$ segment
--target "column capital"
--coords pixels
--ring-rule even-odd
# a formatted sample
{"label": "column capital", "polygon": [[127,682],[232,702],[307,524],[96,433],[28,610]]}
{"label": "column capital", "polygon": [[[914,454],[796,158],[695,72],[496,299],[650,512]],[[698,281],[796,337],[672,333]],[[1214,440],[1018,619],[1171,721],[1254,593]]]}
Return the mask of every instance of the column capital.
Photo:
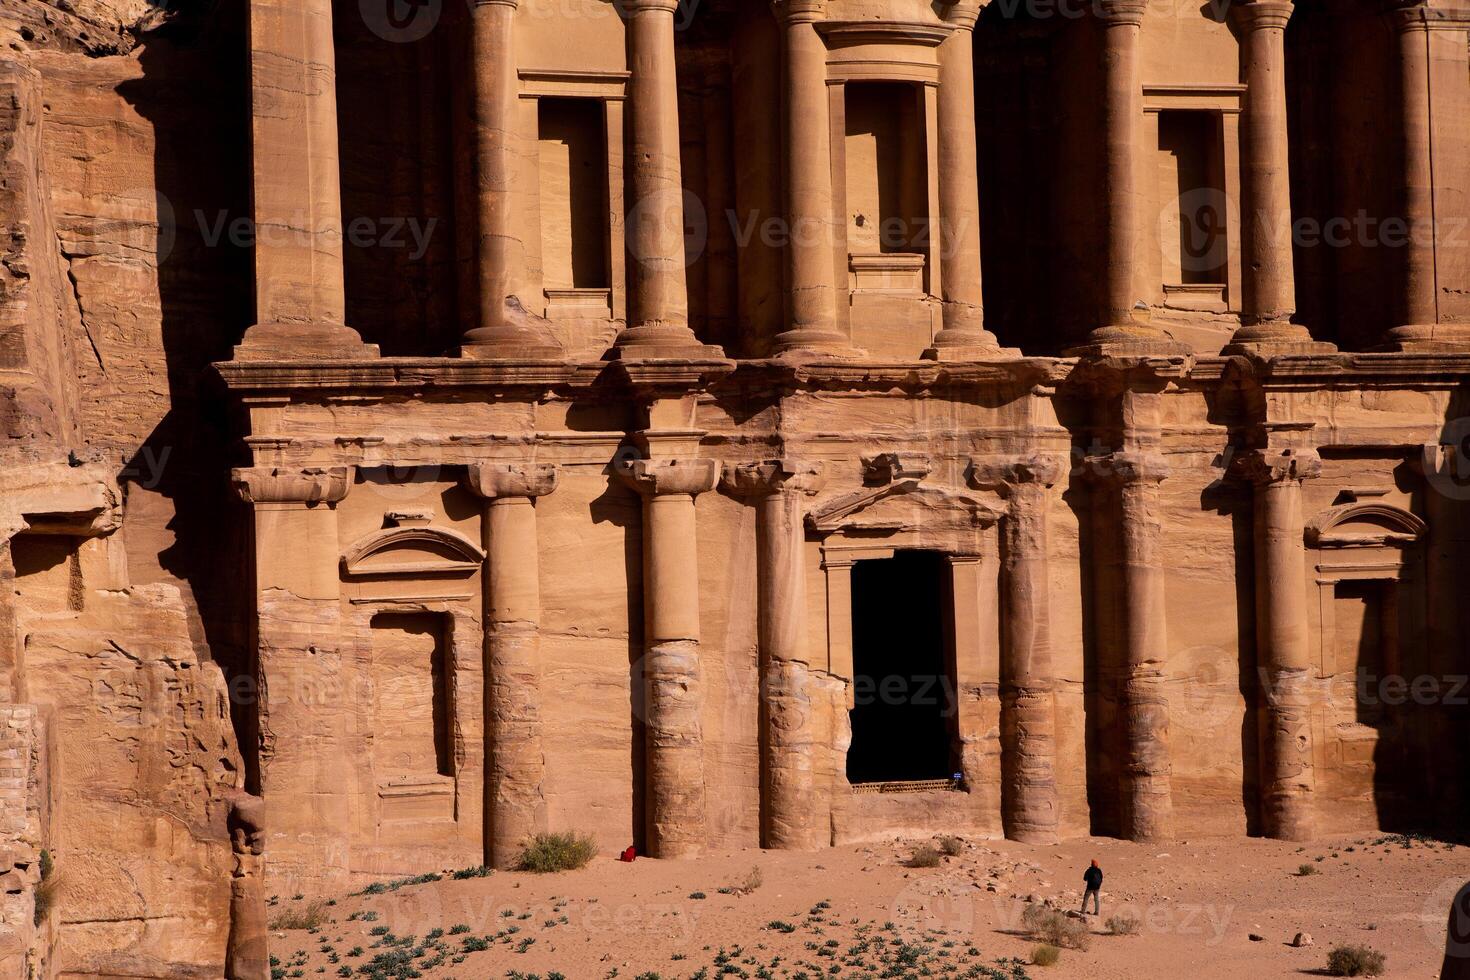
{"label": "column capital", "polygon": [[1109,26],[1141,26],[1148,4],[1148,0],[1099,0],[1096,9],[1098,16]]}
{"label": "column capital", "polygon": [[1266,486],[1289,482],[1299,482],[1320,476],[1322,469],[1321,459],[1315,450],[1282,449],[1278,450],[1253,450],[1237,457],[1231,462],[1230,471],[1239,478],[1259,486]]}
{"label": "column capital", "polygon": [[932,459],[926,454],[904,451],[882,453],[862,460],[866,480],[884,484],[890,484],[905,480],[922,481],[932,470]]}
{"label": "column capital", "polygon": [[672,495],[694,496],[714,489],[720,477],[721,465],[718,460],[702,458],[657,460],[639,459],[615,465],[614,472],[625,483],[645,497]]}
{"label": "column capital", "polygon": [[1249,0],[1249,2],[1236,2],[1231,5],[1229,13],[1242,29],[1250,31],[1271,29],[1284,30],[1292,15],[1294,8],[1292,0]]}
{"label": "column capital", "polygon": [[988,458],[972,459],[967,476],[970,485],[977,489],[992,490],[1007,498],[1023,487],[1029,486],[1039,488],[1043,491],[1052,487],[1058,482],[1064,469],[1064,459],[1058,455],[1032,454],[1027,456],[1008,458]]}
{"label": "column capital", "polygon": [[772,9],[778,19],[787,24],[800,23],[812,23],[825,20],[826,14],[826,0],[771,0]]}
{"label": "column capital", "polygon": [[336,503],[345,498],[352,484],[354,466],[338,466],[291,469],[268,467],[236,468],[232,471],[232,485],[242,499],[250,504],[279,503],[296,503],[308,505],[324,502]]}
{"label": "column capital", "polygon": [[1101,484],[1118,486],[1139,485],[1159,485],[1170,475],[1170,468],[1163,454],[1137,451],[1116,451],[1111,453],[1085,457],[1081,464],[1080,469],[1084,477]]}
{"label": "column capital", "polygon": [[492,500],[502,498],[533,498],[547,495],[555,491],[558,481],[558,470],[554,464],[485,462],[470,465],[466,475],[466,482],[469,488],[480,497]]}
{"label": "column capital", "polygon": [[491,6],[503,6],[508,7],[514,10],[518,8],[520,0],[470,0],[472,6],[476,8]]}
{"label": "column capital", "polygon": [[781,458],[747,463],[727,463],[721,484],[734,495],[757,497],[785,491],[796,492],[812,497],[826,485],[825,463],[821,461],[808,461],[790,458]]}
{"label": "column capital", "polygon": [[1412,30],[1465,30],[1470,27],[1470,7],[1450,7],[1440,6],[1431,0],[1390,0],[1387,11],[1394,28],[1402,33]]}
{"label": "column capital", "polygon": [[628,15],[634,15],[652,12],[666,12],[672,14],[676,11],[679,5],[679,0],[622,0],[616,5],[623,9]]}
{"label": "column capital", "polygon": [[958,30],[972,30],[976,23],[981,12],[991,0],[940,0],[943,9],[939,12],[944,20]]}

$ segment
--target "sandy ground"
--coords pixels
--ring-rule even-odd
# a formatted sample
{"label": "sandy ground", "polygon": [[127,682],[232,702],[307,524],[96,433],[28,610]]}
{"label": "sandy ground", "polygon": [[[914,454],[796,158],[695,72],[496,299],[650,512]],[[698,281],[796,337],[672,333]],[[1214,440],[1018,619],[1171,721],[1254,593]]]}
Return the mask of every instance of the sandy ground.
{"label": "sandy ground", "polygon": [[[1324,975],[1328,948],[1338,943],[1368,944],[1387,955],[1387,977],[1438,977],[1450,900],[1470,875],[1470,848],[1368,836],[1337,839],[1305,847],[1263,840],[1200,839],[1153,847],[1106,839],[1075,840],[1052,848],[966,839],[961,853],[932,868],[905,867],[919,840],[840,847],[813,855],[744,850],[681,863],[640,859],[630,864],[603,855],[580,871],[546,875],[511,873],[402,886],[376,895],[335,896],[320,930],[273,929],[271,946],[279,977],[541,978],[547,980],[755,977],[884,976],[1239,978]],[[1021,932],[1021,913],[1028,898],[1074,909],[1080,902],[1081,875],[1091,857],[1105,870],[1102,917],[1086,917],[1092,933],[1088,950],[1064,950],[1056,966],[1029,964],[1035,941]],[[1136,936],[1107,935],[1106,918],[1121,913],[1139,920]],[[272,916],[309,907],[313,897],[279,896],[270,908]],[[1310,933],[1312,946],[1291,947],[1296,932]],[[1300,876],[1303,863],[1319,871]]]}

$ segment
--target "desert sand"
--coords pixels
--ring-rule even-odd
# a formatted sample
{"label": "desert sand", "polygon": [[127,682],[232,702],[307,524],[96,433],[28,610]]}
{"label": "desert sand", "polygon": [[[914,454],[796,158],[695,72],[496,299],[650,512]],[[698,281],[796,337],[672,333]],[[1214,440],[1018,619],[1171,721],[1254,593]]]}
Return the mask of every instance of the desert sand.
{"label": "desert sand", "polygon": [[[499,871],[480,878],[405,884],[378,894],[327,897],[329,922],[317,931],[272,929],[271,946],[282,976],[375,975],[364,966],[405,956],[417,972],[382,970],[380,976],[596,978],[895,976],[1244,978],[1323,975],[1328,949],[1339,943],[1370,945],[1387,955],[1387,977],[1437,977],[1443,956],[1445,917],[1451,897],[1470,875],[1470,847],[1376,835],[1335,838],[1306,848],[1274,841],[1218,838],[1183,841],[1160,847],[1094,837],[1043,848],[997,840],[965,840],[962,852],[929,869],[906,867],[916,847],[936,841],[905,840],[835,848],[818,854],[741,850],[683,863],[640,859],[628,864],[602,854],[583,870],[545,875]],[[1081,872],[1094,857],[1105,870],[1102,916],[1085,918],[1091,932],[1088,950],[1064,950],[1056,966],[1030,965],[1034,940],[1022,933],[1021,913],[1028,898],[1072,909],[1080,903]],[[1108,934],[1104,921],[1119,913],[1139,920],[1139,932],[1128,937]],[[316,896],[275,896],[272,916],[310,906]],[[1290,945],[1299,931],[1311,935],[1311,946]],[[1300,865],[1313,865],[1319,873],[1300,875]],[[760,884],[746,892],[753,870]]]}

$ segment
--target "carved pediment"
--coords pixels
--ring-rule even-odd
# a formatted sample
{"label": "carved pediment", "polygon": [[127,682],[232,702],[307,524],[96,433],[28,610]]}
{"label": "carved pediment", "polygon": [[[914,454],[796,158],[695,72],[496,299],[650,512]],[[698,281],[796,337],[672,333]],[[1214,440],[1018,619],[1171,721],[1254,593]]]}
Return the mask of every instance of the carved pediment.
{"label": "carved pediment", "polygon": [[1307,543],[1317,547],[1365,547],[1404,546],[1421,541],[1427,530],[1425,522],[1411,512],[1381,501],[1351,503],[1331,508],[1317,516],[1306,528]]}
{"label": "carved pediment", "polygon": [[359,540],[342,556],[343,573],[349,577],[387,576],[467,575],[479,569],[484,561],[484,552],[468,538],[452,530],[425,526],[401,526],[378,531]]}
{"label": "carved pediment", "polygon": [[995,523],[1004,511],[983,494],[936,487],[924,487],[916,480],[901,480],[883,487],[866,489],[832,499],[813,509],[807,519],[810,529],[823,534],[841,531],[875,533],[890,533],[945,530],[968,531]]}

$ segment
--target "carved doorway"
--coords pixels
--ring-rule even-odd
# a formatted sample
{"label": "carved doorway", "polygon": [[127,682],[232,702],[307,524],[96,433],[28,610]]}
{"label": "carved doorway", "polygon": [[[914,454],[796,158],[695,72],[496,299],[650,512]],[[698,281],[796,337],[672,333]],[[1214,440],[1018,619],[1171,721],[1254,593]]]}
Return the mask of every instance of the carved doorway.
{"label": "carved doorway", "polygon": [[847,777],[851,784],[914,782],[948,779],[955,770],[953,730],[956,712],[950,636],[946,625],[952,621],[948,564],[943,554],[930,551],[897,551],[892,557],[857,561],[852,568],[853,705],[851,709],[852,742],[847,755]]}

